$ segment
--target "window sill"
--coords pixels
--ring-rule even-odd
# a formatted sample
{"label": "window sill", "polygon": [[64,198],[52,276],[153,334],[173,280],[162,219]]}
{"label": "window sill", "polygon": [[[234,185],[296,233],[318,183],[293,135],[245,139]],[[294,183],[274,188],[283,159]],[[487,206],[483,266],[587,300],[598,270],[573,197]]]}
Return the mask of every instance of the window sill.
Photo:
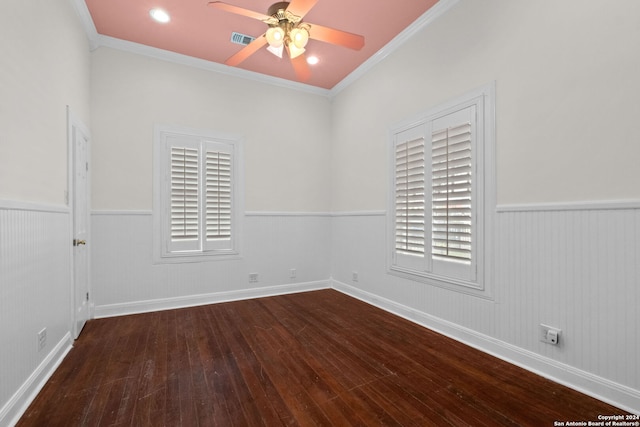
{"label": "window sill", "polygon": [[415,282],[419,282],[449,290],[490,300],[494,300],[492,296],[482,284],[455,279],[424,272],[408,269],[393,265],[388,268],[388,274]]}
{"label": "window sill", "polygon": [[192,252],[193,253],[184,252],[182,253],[172,253],[154,257],[154,264],[176,264],[187,263],[210,262],[225,261],[238,260],[242,258],[239,252],[212,253]]}

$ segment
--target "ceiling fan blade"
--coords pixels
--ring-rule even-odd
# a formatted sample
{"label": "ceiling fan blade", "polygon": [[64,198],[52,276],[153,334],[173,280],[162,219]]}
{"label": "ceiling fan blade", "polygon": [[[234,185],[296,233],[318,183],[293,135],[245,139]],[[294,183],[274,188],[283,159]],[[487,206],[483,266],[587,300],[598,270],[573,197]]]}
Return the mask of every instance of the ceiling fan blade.
{"label": "ceiling fan blade", "polygon": [[245,60],[265,45],[267,44],[266,39],[263,34],[257,38],[238,52],[226,60],[224,64],[231,66],[236,66]]}
{"label": "ceiling fan blade", "polygon": [[309,24],[311,27],[309,33],[309,38],[329,43],[346,47],[355,50],[360,50],[364,45],[364,37],[360,35],[355,34],[315,24]]}
{"label": "ceiling fan blade", "polygon": [[286,10],[291,13],[299,17],[303,17],[314,7],[318,0],[292,0]]}
{"label": "ceiling fan blade", "polygon": [[304,54],[302,54],[291,60],[294,70],[295,74],[299,81],[304,82],[308,80],[311,76],[311,71]]}
{"label": "ceiling fan blade", "polygon": [[259,20],[263,21],[269,19],[269,16],[261,13],[242,8],[229,4],[219,1],[208,2],[208,6],[219,9],[236,14]]}

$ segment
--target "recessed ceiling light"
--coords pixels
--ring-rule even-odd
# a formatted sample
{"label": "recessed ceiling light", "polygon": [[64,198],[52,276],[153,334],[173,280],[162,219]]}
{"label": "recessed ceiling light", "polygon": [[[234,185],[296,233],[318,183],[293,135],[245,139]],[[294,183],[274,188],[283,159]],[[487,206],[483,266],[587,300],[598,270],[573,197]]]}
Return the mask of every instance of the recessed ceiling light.
{"label": "recessed ceiling light", "polygon": [[163,10],[158,8],[155,8],[150,10],[150,16],[156,21],[162,23],[166,23],[170,21],[170,17],[168,13],[167,12]]}
{"label": "recessed ceiling light", "polygon": [[310,56],[306,58],[308,59],[307,60],[308,64],[313,65],[317,64],[319,62],[319,58],[315,56]]}

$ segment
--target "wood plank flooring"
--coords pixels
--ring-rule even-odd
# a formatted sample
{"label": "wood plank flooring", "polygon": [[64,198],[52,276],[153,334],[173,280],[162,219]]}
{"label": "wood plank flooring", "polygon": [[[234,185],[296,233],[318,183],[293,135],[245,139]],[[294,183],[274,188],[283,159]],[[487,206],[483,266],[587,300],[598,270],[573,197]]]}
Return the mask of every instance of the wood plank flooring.
{"label": "wood plank flooring", "polygon": [[554,421],[596,421],[599,414],[623,414],[618,409],[547,380],[333,290],[304,293],[90,321],[73,348],[21,419],[18,426],[443,426],[498,426],[502,425],[553,426]]}

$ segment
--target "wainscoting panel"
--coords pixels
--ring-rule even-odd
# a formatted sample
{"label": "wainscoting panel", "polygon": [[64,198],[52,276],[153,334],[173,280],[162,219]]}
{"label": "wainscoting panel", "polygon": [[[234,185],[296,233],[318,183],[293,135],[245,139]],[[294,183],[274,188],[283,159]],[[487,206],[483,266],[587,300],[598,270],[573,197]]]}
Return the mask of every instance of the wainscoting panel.
{"label": "wainscoting panel", "polygon": [[[389,275],[386,270],[386,218],[384,212],[361,212],[337,214],[250,213],[245,216],[242,258],[235,260],[177,264],[153,264],[153,218],[150,212],[96,212],[92,215],[91,266],[91,291],[96,317],[107,316],[323,288],[331,286],[567,385],[631,411],[640,413],[640,342],[637,330],[640,320],[640,208],[575,208],[567,209],[502,209],[496,214],[492,298],[481,298]],[[69,348],[71,263],[69,243],[70,221],[68,209],[0,204],[0,370],[0,426],[9,423],[27,402]],[[541,323],[561,329],[560,344],[553,346],[539,341],[538,328]],[[41,351],[37,351],[37,332],[47,327],[47,346]],[[249,273],[258,273],[258,283],[249,283]]]}
{"label": "wainscoting panel", "polygon": [[[485,299],[393,276],[386,272],[386,215],[334,215],[332,231],[332,274],[336,288],[454,337],[512,362],[629,410],[640,412],[640,344],[638,337],[640,318],[640,209],[580,209],[572,205],[570,209],[538,210],[502,210],[496,214],[493,275],[491,279],[492,299]],[[539,340],[540,323],[561,329],[559,346],[550,345]]]}
{"label": "wainscoting panel", "polygon": [[[201,262],[153,264],[153,226],[151,212],[95,212],[92,216],[92,283],[96,317],[107,316],[266,295],[327,287],[330,270],[329,254],[331,217],[326,214],[252,213],[244,216],[242,251],[240,259]],[[248,276],[253,273],[258,273],[258,281],[250,284]]]}
{"label": "wainscoting panel", "polygon": [[[528,212],[503,212],[498,215],[496,243],[496,337],[503,340],[615,383],[640,391],[640,341],[637,336],[640,320],[640,209],[616,209],[612,210],[579,210]],[[555,346],[541,342],[537,337],[540,323],[561,329],[560,344]]]}
{"label": "wainscoting panel", "polygon": [[[66,208],[34,205],[0,201],[0,336],[2,340],[0,348],[0,425],[7,425],[23,410],[38,389],[40,384],[50,375],[57,361],[70,347],[71,341],[69,333],[71,314],[71,269],[70,214]],[[40,350],[38,343],[38,333],[46,328],[46,341]]]}

